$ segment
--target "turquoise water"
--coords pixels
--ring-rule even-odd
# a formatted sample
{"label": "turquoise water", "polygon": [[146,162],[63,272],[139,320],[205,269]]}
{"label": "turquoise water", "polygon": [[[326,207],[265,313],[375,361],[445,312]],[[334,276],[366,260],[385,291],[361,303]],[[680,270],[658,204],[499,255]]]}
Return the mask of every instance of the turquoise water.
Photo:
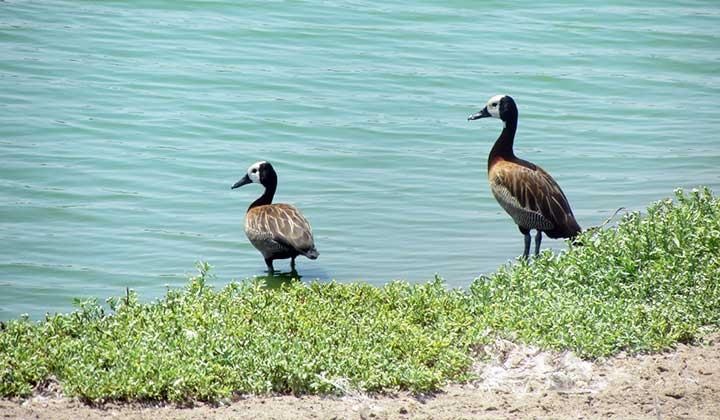
{"label": "turquoise water", "polygon": [[[425,282],[438,272],[452,286],[466,286],[477,275],[490,272],[522,252],[522,236],[491,196],[486,179],[486,157],[503,124],[497,120],[465,121],[495,93],[511,93],[521,110],[515,153],[546,168],[562,186],[582,227],[600,223],[620,205],[634,210],[672,194],[673,188],[707,185],[720,193],[720,7],[717,2],[616,2],[593,8],[570,3],[440,1],[434,2],[313,1],[173,2],[6,1],[0,8],[0,319],[70,310],[73,297],[121,295],[128,286],[147,298],[163,295],[166,285],[183,286],[197,259],[212,263],[218,285],[264,273],[264,261],[246,240],[242,227],[245,208],[262,192],[257,184],[229,190],[253,161],[270,160],[280,175],[277,201],[298,205],[313,224],[320,259],[297,261],[304,280],[366,281],[379,285],[393,279]],[[545,240],[545,246],[561,250],[563,241]],[[287,260],[276,262],[277,269],[287,269]]]}

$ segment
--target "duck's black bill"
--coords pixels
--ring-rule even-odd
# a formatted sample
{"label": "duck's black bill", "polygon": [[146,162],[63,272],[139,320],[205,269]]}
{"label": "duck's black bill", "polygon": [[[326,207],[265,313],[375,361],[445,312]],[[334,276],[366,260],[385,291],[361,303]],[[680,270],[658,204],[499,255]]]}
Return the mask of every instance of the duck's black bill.
{"label": "duck's black bill", "polygon": [[235,183],[231,188],[232,189],[234,189],[250,183],[252,183],[252,181],[247,174],[243,177],[243,178]]}
{"label": "duck's black bill", "polygon": [[476,113],[469,116],[467,120],[475,120],[477,119],[491,117],[490,113],[488,111],[486,106],[485,108],[484,108],[480,111]]}

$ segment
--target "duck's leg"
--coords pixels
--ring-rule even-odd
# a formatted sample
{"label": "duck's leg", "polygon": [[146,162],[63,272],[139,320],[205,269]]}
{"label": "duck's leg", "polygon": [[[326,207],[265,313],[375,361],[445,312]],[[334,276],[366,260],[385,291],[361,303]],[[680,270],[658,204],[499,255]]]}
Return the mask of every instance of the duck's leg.
{"label": "duck's leg", "polygon": [[530,246],[531,240],[530,230],[522,227],[519,228],[520,232],[524,235],[524,247],[523,258],[527,259],[529,255]]}
{"label": "duck's leg", "polygon": [[267,266],[268,270],[268,273],[272,275],[274,273],[273,260],[269,258],[265,258],[265,262]]}
{"label": "duck's leg", "polygon": [[294,272],[296,271],[295,262],[295,258],[297,257],[291,257],[291,262],[290,267],[291,265],[291,271]]}
{"label": "duck's leg", "polygon": [[534,255],[537,256],[539,253],[541,243],[542,239],[542,231],[538,230],[537,231],[535,238],[535,251]]}

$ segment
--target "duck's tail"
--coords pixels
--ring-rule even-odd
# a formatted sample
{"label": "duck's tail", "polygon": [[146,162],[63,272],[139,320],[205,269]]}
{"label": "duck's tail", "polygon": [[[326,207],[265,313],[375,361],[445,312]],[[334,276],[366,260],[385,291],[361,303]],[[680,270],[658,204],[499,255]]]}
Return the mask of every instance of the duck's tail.
{"label": "duck's tail", "polygon": [[303,255],[312,260],[318,259],[319,253],[314,247],[304,252],[303,251]]}

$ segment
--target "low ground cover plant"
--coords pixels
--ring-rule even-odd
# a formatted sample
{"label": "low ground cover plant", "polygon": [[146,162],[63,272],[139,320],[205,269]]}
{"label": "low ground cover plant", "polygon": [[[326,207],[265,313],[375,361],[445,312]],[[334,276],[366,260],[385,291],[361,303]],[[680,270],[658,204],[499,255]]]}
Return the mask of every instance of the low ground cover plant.
{"label": "low ground cover plant", "polygon": [[637,352],[657,351],[696,338],[703,327],[720,327],[720,202],[706,187],[652,204],[645,213],[628,213],[615,227],[584,232],[577,240],[582,244],[557,254],[547,251],[529,262],[519,260],[500,268],[497,272],[475,279],[467,290],[447,288],[439,277],[421,285],[394,281],[380,288],[361,283],[290,282],[272,290],[257,280],[231,283],[219,289],[211,288],[208,264],[199,264],[199,272],[183,290],[169,290],[164,298],[142,303],[134,292],[108,300],[106,306],[94,301],[79,302],[76,312],[49,316],[38,323],[24,318],[3,323],[0,332],[0,397],[26,396],[51,380],[59,382],[64,394],[92,401],[116,400],[213,401],[245,393],[344,393],[350,390],[377,391],[404,389],[419,392],[436,390],[448,381],[469,380],[475,348],[500,336],[548,348],[574,351],[587,358],[613,355],[620,351]]}

